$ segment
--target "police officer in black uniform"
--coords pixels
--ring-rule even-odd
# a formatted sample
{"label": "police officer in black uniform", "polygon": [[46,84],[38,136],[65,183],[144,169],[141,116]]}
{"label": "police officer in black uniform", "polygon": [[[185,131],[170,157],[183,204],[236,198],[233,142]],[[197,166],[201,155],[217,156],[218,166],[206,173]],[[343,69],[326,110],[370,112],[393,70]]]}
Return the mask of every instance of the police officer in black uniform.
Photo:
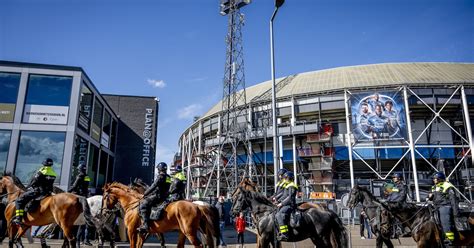
{"label": "police officer in black uniform", "polygon": [[454,229],[454,217],[457,217],[459,212],[458,207],[458,199],[454,187],[451,183],[446,181],[446,175],[442,172],[436,172],[433,177],[434,186],[432,186],[432,193],[429,194],[428,200],[432,200],[434,205],[439,208],[440,219],[441,223],[445,236],[445,241],[447,245],[451,245],[455,238]]}
{"label": "police officer in black uniform", "polygon": [[176,168],[176,172],[172,179],[172,182],[170,188],[170,200],[171,202],[185,199],[186,181],[186,177],[183,172],[182,167],[181,165],[177,165]]}
{"label": "police officer in black uniform", "polygon": [[401,173],[397,172],[392,176],[392,178],[394,185],[395,186],[391,189],[391,193],[388,196],[386,200],[389,202],[397,203],[399,207],[403,206],[406,202],[407,196],[407,187],[404,182],[403,180],[403,176]]}
{"label": "police officer in black uniform", "polygon": [[279,200],[282,196],[284,193],[284,187],[287,182],[283,177],[287,171],[285,168],[283,168],[278,171],[278,178],[281,179],[277,182],[275,192],[273,196],[271,198],[273,202],[279,202]]}
{"label": "police officer in black uniform", "polygon": [[282,241],[286,241],[289,239],[288,232],[289,230],[288,225],[289,217],[291,213],[296,207],[296,195],[298,190],[298,186],[294,182],[294,173],[290,171],[287,171],[284,177],[286,181],[284,188],[284,194],[280,199],[282,200],[276,205],[279,209],[277,215],[276,213],[276,217],[279,227],[279,235],[278,239]]}
{"label": "police officer in black uniform", "polygon": [[162,203],[160,204],[167,203],[167,199],[169,192],[171,181],[170,176],[166,173],[167,169],[167,164],[163,162],[160,162],[157,167],[160,174],[151,186],[146,190],[144,194],[144,198],[141,202],[139,208],[139,213],[142,220],[142,225],[137,229],[141,233],[146,233],[149,227],[148,225],[151,208],[157,204]]}
{"label": "police officer in black uniform", "polygon": [[[73,193],[87,198],[89,194],[89,184],[91,180],[89,176],[87,174],[87,169],[86,165],[82,162],[75,168],[78,170],[78,174],[73,184],[69,190],[70,193]],[[89,231],[87,225],[82,225],[78,227],[76,238],[76,240],[79,247],[80,240],[84,238],[84,244],[89,246],[93,245],[90,243],[89,236]]]}
{"label": "police officer in black uniform", "polygon": [[53,160],[51,158],[47,158],[47,159],[43,161],[42,166],[34,175],[30,183],[30,188],[18,198],[15,204],[16,206],[16,214],[13,220],[14,224],[20,225],[22,224],[24,215],[25,213],[24,209],[28,202],[40,196],[45,196],[51,194],[53,190],[53,185],[55,180],[57,176],[56,172],[52,168],[53,164]]}
{"label": "police officer in black uniform", "polygon": [[78,165],[77,169],[80,173],[77,175],[75,180],[69,191],[71,193],[73,193],[84,197],[88,197],[89,192],[88,187],[89,189],[89,184],[91,180],[87,173],[86,174],[87,167],[82,163]]}

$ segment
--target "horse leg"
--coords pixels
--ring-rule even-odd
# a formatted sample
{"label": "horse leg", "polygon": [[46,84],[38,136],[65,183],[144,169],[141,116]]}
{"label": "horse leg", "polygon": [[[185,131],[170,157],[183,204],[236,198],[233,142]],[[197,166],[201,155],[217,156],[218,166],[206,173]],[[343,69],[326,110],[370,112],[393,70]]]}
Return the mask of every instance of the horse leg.
{"label": "horse leg", "polygon": [[390,239],[383,238],[383,242],[386,244],[387,248],[394,248],[393,244]]}
{"label": "horse leg", "polygon": [[186,237],[180,230],[179,233],[177,245],[178,248],[184,248],[185,240]]}
{"label": "horse leg", "polygon": [[186,236],[190,242],[194,247],[202,247],[202,243],[201,242],[197,236],[197,235],[196,231],[194,234],[186,234]]}
{"label": "horse leg", "polygon": [[163,233],[157,233],[158,238],[159,236],[161,248],[166,248],[165,240],[164,235]]}
{"label": "horse leg", "polygon": [[130,244],[130,248],[136,248],[136,244],[138,235],[134,232],[136,232],[133,227],[128,227],[128,236]]}

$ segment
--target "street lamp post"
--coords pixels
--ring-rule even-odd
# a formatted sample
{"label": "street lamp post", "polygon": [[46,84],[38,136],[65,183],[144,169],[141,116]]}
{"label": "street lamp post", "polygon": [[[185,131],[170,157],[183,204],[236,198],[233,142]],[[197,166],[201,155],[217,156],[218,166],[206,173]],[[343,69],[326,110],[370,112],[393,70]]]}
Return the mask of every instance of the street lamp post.
{"label": "street lamp post", "polygon": [[274,179],[275,188],[276,190],[276,185],[278,181],[278,177],[277,172],[279,168],[279,157],[278,136],[276,112],[276,100],[275,77],[275,72],[274,53],[273,30],[273,21],[277,13],[279,8],[284,4],[284,0],[275,0],[275,9],[272,15],[270,22],[270,37],[271,59],[272,85],[272,109],[273,127],[272,125],[273,131],[273,145]]}

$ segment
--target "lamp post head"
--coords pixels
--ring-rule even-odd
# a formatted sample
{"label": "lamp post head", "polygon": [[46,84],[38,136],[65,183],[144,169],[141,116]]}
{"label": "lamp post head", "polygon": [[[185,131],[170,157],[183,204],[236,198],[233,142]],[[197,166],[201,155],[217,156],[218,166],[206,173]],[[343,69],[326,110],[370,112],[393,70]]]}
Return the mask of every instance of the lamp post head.
{"label": "lamp post head", "polygon": [[275,0],[275,7],[278,8],[282,6],[284,4],[285,0]]}

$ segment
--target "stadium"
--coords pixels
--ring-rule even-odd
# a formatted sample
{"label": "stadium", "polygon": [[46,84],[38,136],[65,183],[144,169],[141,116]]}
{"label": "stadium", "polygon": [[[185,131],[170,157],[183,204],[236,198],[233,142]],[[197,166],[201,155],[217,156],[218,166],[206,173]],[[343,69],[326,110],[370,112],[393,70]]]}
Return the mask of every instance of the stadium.
{"label": "stadium", "polygon": [[[392,63],[343,67],[302,73],[276,79],[276,90],[280,165],[295,172],[297,182],[301,191],[300,197],[313,200],[332,201],[339,198],[355,184],[368,185],[376,196],[383,194],[381,186],[395,172],[402,172],[407,183],[412,200],[424,199],[432,184],[431,177],[435,171],[444,171],[466,200],[472,201],[472,183],[474,172],[470,152],[473,148],[472,132],[474,120],[474,64],[462,63]],[[183,164],[188,174],[188,191],[195,199],[230,194],[242,177],[249,176],[267,193],[273,193],[274,174],[272,141],[271,80],[245,88],[246,100],[238,103],[245,113],[235,117],[242,133],[237,134],[236,161],[229,161],[230,142],[223,138],[222,102],[217,103],[183,132],[179,140],[180,152],[176,154],[174,165]]]}

